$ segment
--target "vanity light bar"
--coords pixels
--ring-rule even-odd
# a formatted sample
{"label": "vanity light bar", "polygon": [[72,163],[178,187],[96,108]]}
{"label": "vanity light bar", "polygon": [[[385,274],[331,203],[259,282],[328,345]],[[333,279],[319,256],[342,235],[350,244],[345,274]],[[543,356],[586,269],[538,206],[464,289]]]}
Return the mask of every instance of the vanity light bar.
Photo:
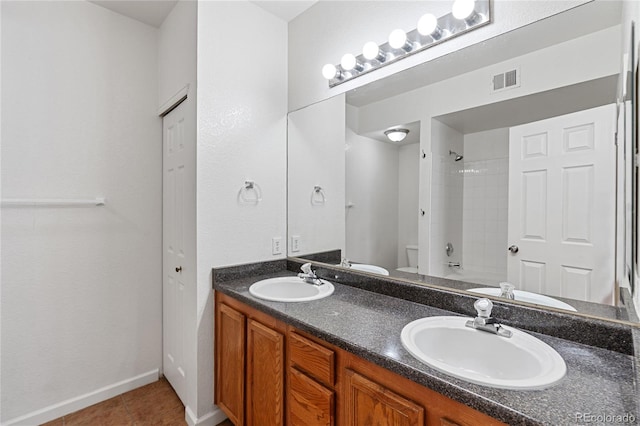
{"label": "vanity light bar", "polygon": [[453,5],[453,12],[438,18],[430,14],[423,15],[418,21],[417,28],[407,33],[400,29],[396,29],[390,34],[388,42],[378,45],[373,42],[369,42],[364,45],[362,54],[356,56],[348,53],[343,56],[340,65],[326,64],[322,69],[322,74],[328,81],[329,87],[333,87],[375,70],[450,39],[466,33],[488,24],[491,22],[490,0],[456,0]]}

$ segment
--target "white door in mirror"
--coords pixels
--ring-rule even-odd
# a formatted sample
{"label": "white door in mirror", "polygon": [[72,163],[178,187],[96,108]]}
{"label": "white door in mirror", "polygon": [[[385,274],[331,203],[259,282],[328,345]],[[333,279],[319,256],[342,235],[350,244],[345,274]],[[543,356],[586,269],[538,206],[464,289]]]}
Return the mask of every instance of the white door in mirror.
{"label": "white door in mirror", "polygon": [[508,281],[527,291],[605,304],[614,304],[615,244],[615,138],[616,106],[612,104],[511,128],[509,146],[509,180],[508,241],[514,248],[504,252],[508,259]]}

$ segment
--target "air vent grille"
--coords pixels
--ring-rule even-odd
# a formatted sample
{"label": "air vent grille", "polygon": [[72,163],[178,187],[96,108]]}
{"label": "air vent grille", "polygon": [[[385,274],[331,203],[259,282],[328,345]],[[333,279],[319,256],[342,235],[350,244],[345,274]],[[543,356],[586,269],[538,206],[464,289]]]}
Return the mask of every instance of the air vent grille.
{"label": "air vent grille", "polygon": [[514,69],[509,71],[492,76],[492,92],[497,92],[518,87],[520,87],[520,73],[518,69]]}

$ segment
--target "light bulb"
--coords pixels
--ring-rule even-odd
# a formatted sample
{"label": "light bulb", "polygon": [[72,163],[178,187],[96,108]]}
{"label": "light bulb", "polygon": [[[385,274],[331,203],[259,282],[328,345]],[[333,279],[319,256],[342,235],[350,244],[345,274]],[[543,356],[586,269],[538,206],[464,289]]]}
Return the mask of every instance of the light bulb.
{"label": "light bulb", "polygon": [[344,55],[343,55],[341,60],[341,64],[342,68],[346,71],[351,70],[356,67],[356,59],[354,55],[349,53],[348,53]]}
{"label": "light bulb", "polygon": [[424,14],[419,20],[417,25],[417,29],[420,34],[424,36],[428,36],[435,32],[438,26],[438,22],[436,17],[432,14]]}
{"label": "light bulb", "polygon": [[395,49],[399,49],[405,46],[407,40],[407,36],[405,32],[401,29],[395,29],[390,33],[388,41],[390,46]]}
{"label": "light bulb", "polygon": [[376,59],[379,56],[380,50],[378,46],[375,42],[368,42],[363,46],[362,53],[365,59],[370,60]]}
{"label": "light bulb", "polygon": [[452,7],[452,13],[455,18],[461,20],[466,19],[472,15],[475,9],[475,0],[455,0],[455,1]]}
{"label": "light bulb", "polygon": [[322,75],[323,75],[325,79],[330,80],[336,77],[337,72],[337,68],[332,64],[327,64],[323,66],[322,71]]}

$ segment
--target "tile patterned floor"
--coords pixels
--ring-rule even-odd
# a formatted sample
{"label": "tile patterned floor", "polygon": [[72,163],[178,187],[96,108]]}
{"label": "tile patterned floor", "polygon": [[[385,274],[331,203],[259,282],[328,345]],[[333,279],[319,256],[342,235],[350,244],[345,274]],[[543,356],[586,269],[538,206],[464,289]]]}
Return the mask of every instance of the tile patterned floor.
{"label": "tile patterned floor", "polygon": [[[184,407],[166,379],[162,378],[158,381],[123,394],[52,421],[42,426],[162,426],[186,426]],[[218,426],[232,426],[232,423],[227,420]]]}

